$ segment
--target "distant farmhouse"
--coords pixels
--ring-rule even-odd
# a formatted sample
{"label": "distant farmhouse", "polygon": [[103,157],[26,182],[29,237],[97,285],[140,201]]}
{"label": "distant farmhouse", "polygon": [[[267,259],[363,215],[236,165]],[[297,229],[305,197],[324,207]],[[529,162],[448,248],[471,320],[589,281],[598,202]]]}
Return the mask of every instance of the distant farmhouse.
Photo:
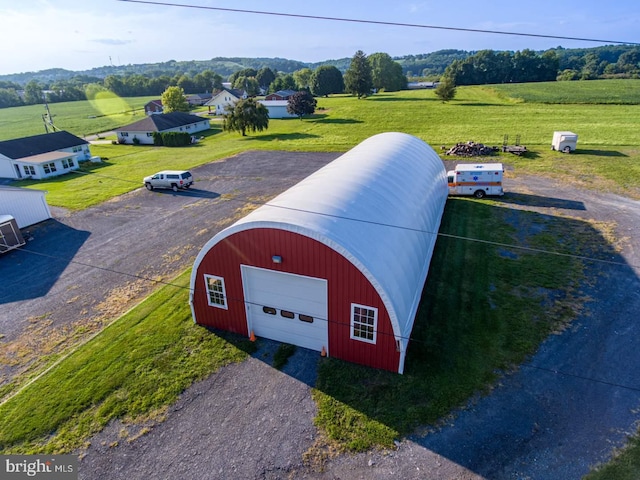
{"label": "distant farmhouse", "polygon": [[198,94],[190,94],[186,95],[187,102],[193,106],[202,106],[207,102],[212,99],[213,95],[212,93],[202,93]]}
{"label": "distant farmhouse", "polygon": [[99,160],[98,156],[92,158],[88,142],[66,131],[57,132],[38,135],[0,142],[0,177],[5,178],[20,179],[25,178],[42,179],[64,174],[79,168],[79,162],[90,160]]}
{"label": "distant farmhouse", "polygon": [[145,103],[144,110],[146,115],[162,114],[163,112],[163,105],[161,100],[160,99],[156,99],[151,101],[146,104]]}
{"label": "distant farmhouse", "polygon": [[122,144],[154,144],[153,133],[155,132],[163,133],[168,132],[184,132],[193,134],[210,129],[210,124],[208,119],[194,115],[181,112],[173,112],[166,114],[154,114],[132,124],[115,129],[117,136],[118,142]]}
{"label": "distant farmhouse", "polygon": [[296,90],[280,90],[278,91],[270,94],[265,97],[266,102],[267,101],[275,100],[284,101],[282,100],[287,100],[297,92]]}
{"label": "distant farmhouse", "polygon": [[203,105],[210,107],[209,108],[209,113],[211,114],[220,115],[225,113],[225,107],[228,105],[232,105],[241,99],[246,99],[248,96],[244,90],[238,89],[224,88],[213,93],[212,98]]}

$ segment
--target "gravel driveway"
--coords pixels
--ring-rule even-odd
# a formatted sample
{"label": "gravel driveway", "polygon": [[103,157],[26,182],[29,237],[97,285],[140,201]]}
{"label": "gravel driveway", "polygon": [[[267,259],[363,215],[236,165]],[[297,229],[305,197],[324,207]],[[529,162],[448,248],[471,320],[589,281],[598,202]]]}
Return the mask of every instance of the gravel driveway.
{"label": "gravel driveway", "polygon": [[[327,461],[322,469],[310,469],[302,455],[320,439],[312,421],[316,410],[309,391],[315,380],[316,353],[299,348],[282,373],[268,366],[276,343],[262,340],[260,351],[245,362],[227,367],[188,389],[169,411],[165,422],[151,426],[124,426],[116,421],[92,440],[80,463],[80,478],[89,479],[237,479],[309,478],[314,479],[480,479],[578,479],[592,466],[607,460],[615,448],[623,445],[627,435],[635,433],[640,416],[640,327],[637,321],[640,308],[640,203],[612,195],[564,188],[544,179],[508,178],[504,188],[513,195],[504,202],[508,207],[590,220],[615,221],[617,236],[624,239],[622,254],[610,260],[627,262],[625,266],[596,263],[589,266],[590,284],[583,287],[592,299],[587,310],[567,331],[550,337],[533,357],[516,372],[502,379],[489,396],[478,398],[446,420],[439,429],[420,432],[399,442],[397,450],[337,456]],[[231,220],[238,205],[216,196],[238,193],[264,199],[280,192],[337,155],[269,152],[251,152],[195,170],[203,197],[136,191],[94,209],[60,218],[60,223],[76,232],[88,232],[76,239],[76,259],[149,274],[167,275],[188,265],[203,243]],[[59,324],[64,316],[57,313],[79,289],[86,295],[96,289],[81,286],[98,274],[80,265],[68,264],[49,282],[45,297],[16,299],[10,304],[31,317],[45,311]],[[0,328],[18,338],[21,324],[5,312],[0,315]],[[164,235],[176,222],[193,218],[181,228],[182,236]],[[100,273],[116,289],[128,279]],[[99,304],[105,293],[87,302],[87,308]],[[131,214],[144,225],[129,226]],[[0,301],[13,297],[2,289]]]}

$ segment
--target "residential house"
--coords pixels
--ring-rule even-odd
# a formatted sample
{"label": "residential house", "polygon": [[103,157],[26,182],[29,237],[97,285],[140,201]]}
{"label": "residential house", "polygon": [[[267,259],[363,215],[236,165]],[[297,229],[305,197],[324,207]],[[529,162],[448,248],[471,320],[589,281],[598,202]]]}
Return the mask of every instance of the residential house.
{"label": "residential house", "polygon": [[248,96],[244,90],[238,89],[222,88],[224,89],[214,92],[212,98],[203,105],[210,107],[208,113],[218,115],[225,113],[225,106],[234,104],[241,99],[246,99]]}
{"label": "residential house", "polygon": [[213,93],[201,93],[199,94],[190,94],[186,95],[187,102],[191,105],[196,106],[202,106],[213,97]]}
{"label": "residential house", "polygon": [[280,90],[278,91],[270,94],[265,97],[265,100],[287,100],[297,92],[296,90]]}
{"label": "residential house", "polygon": [[157,99],[149,102],[144,106],[145,113],[146,115],[161,114],[163,113],[163,105],[161,99]]}
{"label": "residential house", "polygon": [[99,161],[99,157],[92,157],[90,152],[89,143],[85,140],[65,131],[44,134],[4,141],[0,142],[0,177],[18,179],[25,178],[42,179],[64,174],[79,168],[79,162],[90,160]]}
{"label": "residential house", "polygon": [[182,112],[173,112],[166,114],[151,115],[143,119],[128,125],[115,129],[117,136],[118,142],[122,144],[154,144],[153,136],[154,132],[185,132],[190,134],[194,134],[209,129],[210,125],[209,120],[196,115],[189,114]]}

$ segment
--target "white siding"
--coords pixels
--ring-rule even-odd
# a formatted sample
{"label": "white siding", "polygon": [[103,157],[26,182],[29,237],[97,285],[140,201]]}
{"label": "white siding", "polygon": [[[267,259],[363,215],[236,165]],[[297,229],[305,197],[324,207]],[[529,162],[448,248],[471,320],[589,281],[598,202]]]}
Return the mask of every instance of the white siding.
{"label": "white siding", "polygon": [[22,188],[0,186],[0,214],[8,214],[15,218],[19,228],[24,228],[51,218],[51,213],[45,198],[45,192],[41,191]]}

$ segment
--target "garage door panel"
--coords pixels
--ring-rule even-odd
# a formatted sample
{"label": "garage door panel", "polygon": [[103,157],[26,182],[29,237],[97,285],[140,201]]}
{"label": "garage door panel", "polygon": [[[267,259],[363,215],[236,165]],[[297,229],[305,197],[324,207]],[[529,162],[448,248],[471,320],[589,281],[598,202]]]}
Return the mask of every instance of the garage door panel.
{"label": "garage door panel", "polygon": [[[244,293],[247,304],[246,308],[249,327],[256,335],[320,351],[323,346],[327,348],[328,332],[327,284],[326,280],[263,269],[242,265],[242,273]],[[300,321],[300,314],[307,315],[313,318],[313,322]],[[281,315],[282,311],[293,313],[294,318],[287,318]],[[263,306],[269,309],[276,314],[264,313]]]}

